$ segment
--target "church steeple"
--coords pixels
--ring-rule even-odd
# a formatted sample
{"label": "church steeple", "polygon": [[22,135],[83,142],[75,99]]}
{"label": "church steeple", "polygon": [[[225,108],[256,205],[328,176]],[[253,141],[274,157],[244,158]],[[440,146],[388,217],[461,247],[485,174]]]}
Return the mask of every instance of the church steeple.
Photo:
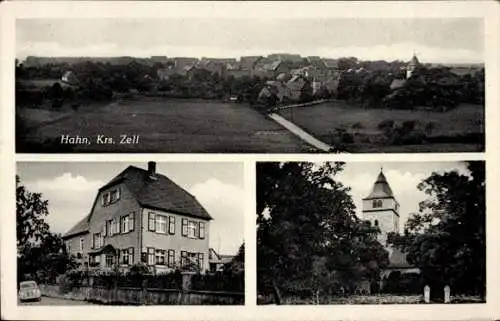
{"label": "church steeple", "polygon": [[381,232],[378,239],[384,246],[389,232],[399,232],[399,204],[395,198],[394,194],[383,171],[382,167],[369,195],[363,199],[363,218],[371,222],[372,226],[377,226],[380,228]]}
{"label": "church steeple", "polygon": [[411,77],[412,73],[420,66],[420,63],[415,53],[414,53],[406,68],[406,77],[407,79]]}

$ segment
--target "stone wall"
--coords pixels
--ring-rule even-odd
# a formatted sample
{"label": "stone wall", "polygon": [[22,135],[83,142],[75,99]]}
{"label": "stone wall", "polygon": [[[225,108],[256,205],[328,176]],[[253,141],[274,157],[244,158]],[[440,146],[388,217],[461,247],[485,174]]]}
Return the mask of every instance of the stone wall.
{"label": "stone wall", "polygon": [[210,304],[215,305],[244,305],[244,294],[242,293],[203,291],[186,290],[188,291],[163,289],[119,288],[109,289],[101,287],[80,287],[65,291],[62,286],[56,285],[47,285],[41,284],[40,289],[43,296],[69,299],[74,300],[98,302],[104,304],[141,305],[206,305]]}

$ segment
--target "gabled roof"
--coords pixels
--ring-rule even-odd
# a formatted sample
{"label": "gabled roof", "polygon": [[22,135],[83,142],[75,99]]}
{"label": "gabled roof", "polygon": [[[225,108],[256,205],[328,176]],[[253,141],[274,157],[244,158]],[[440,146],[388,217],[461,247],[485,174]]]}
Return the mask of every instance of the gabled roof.
{"label": "gabled roof", "polygon": [[67,232],[63,235],[63,238],[67,238],[69,237],[87,233],[89,230],[89,222],[90,214],[88,214]]}
{"label": "gabled roof", "polygon": [[386,198],[388,197],[393,198],[394,196],[391,188],[388,183],[386,178],[382,171],[381,170],[374,185],[372,191],[365,199],[382,198]]}
{"label": "gabled roof", "polygon": [[264,57],[261,56],[244,56],[240,58],[240,66],[241,70],[249,70],[253,69],[255,64]]}
{"label": "gabled roof", "polygon": [[[143,207],[155,210],[160,210],[207,220],[211,220],[212,218],[195,197],[179,186],[164,175],[157,173],[152,177],[148,171],[134,166],[129,166],[123,171],[98,190],[100,192],[122,182],[139,203]],[[65,238],[88,232],[91,213],[79,222],[63,236]]]}
{"label": "gabled roof", "polygon": [[405,85],[406,81],[406,79],[394,79],[390,85],[390,89],[393,90],[395,90],[401,88]]}
{"label": "gabled roof", "polygon": [[166,211],[204,219],[211,220],[212,218],[196,199],[196,198],[164,175],[157,173],[156,172],[152,180],[148,171],[134,166],[129,166],[104,186],[100,188],[100,191],[110,187],[121,181],[135,197],[138,202],[144,207]]}

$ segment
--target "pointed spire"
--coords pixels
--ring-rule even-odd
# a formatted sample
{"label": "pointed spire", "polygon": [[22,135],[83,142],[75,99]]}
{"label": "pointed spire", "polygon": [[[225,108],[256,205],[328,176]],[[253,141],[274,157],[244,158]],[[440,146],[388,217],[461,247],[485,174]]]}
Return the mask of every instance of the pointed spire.
{"label": "pointed spire", "polygon": [[381,169],[372,189],[372,191],[368,197],[366,198],[371,198],[390,197],[394,197],[392,190],[383,172],[383,168],[381,165]]}

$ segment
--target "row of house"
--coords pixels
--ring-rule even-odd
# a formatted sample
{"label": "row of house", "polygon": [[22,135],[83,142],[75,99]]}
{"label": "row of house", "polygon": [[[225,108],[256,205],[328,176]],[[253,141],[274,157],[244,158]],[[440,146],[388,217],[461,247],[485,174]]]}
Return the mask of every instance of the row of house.
{"label": "row of house", "polygon": [[147,264],[154,273],[162,273],[178,269],[193,269],[201,271],[221,269],[226,263],[214,250],[209,248],[210,223],[212,218],[196,198],[165,176],[156,172],[156,162],[149,162],[147,170],[132,166],[128,167],[98,190],[90,212],[63,236],[69,253],[77,258],[83,266],[102,271],[128,271],[132,265],[139,263]]}
{"label": "row of house", "polygon": [[329,73],[331,74],[338,71],[338,64],[336,59],[325,59],[317,57],[311,57],[303,58],[298,55],[282,54],[274,54],[266,57],[262,56],[244,56],[237,60],[233,58],[203,58],[199,60],[195,58],[177,58],[165,59],[161,62],[167,66],[158,70],[157,75],[159,79],[164,80],[175,74],[186,76],[197,69],[207,70],[224,77],[228,76],[241,77],[245,76],[266,78],[273,79],[282,73],[290,73],[294,68],[311,66],[318,70],[322,70],[325,74]]}

